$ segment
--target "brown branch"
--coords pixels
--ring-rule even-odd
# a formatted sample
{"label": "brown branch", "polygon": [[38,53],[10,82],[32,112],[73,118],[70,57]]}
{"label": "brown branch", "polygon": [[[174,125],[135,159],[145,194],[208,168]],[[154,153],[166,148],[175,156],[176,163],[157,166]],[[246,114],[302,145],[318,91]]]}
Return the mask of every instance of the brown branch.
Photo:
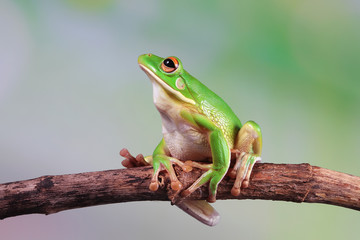
{"label": "brown branch", "polygon": [[[0,219],[15,216],[34,213],[49,214],[69,209],[113,203],[136,201],[159,200],[163,201],[174,200],[176,194],[168,188],[169,179],[163,176],[163,185],[157,192],[151,192],[148,188],[152,171],[152,167],[139,167],[136,168],[52,176],[45,176],[29,180],[0,184]],[[233,180],[225,178],[219,186],[217,199],[260,199],[330,204],[360,210],[360,177],[358,177],[305,164],[280,164],[260,163],[255,165],[252,175],[249,188],[243,190],[238,198],[230,194]],[[178,170],[179,179],[186,187],[202,174],[199,170],[194,170],[188,174]],[[206,199],[208,193],[207,188],[203,187],[192,194],[189,198],[196,199]]]}

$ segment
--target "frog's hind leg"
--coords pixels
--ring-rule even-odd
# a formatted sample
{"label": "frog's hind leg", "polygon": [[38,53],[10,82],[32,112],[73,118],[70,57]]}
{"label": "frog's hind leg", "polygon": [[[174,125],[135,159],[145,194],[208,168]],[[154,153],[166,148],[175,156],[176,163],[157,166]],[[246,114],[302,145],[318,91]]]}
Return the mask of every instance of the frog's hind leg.
{"label": "frog's hind leg", "polygon": [[260,128],[254,121],[249,121],[243,125],[239,132],[237,136],[235,147],[236,155],[236,161],[234,166],[232,170],[230,171],[229,176],[236,179],[231,192],[233,196],[239,196],[241,187],[245,188],[249,186],[249,181],[252,170],[255,163],[261,160],[260,156],[262,148],[262,137]]}

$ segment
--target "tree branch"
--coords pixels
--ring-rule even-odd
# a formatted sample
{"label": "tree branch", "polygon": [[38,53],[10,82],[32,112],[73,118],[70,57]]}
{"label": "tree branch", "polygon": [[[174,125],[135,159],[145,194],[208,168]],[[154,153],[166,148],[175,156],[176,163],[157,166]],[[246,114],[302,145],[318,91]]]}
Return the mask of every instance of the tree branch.
{"label": "tree branch", "polygon": [[[152,172],[152,166],[135,168],[52,176],[45,176],[29,180],[0,184],[0,219],[15,216],[34,213],[49,214],[69,209],[113,203],[156,200],[166,201],[176,199],[177,193],[170,190],[168,175],[162,175],[162,184],[158,191],[153,192],[148,189]],[[360,210],[360,177],[355,176],[305,164],[281,164],[259,163],[254,166],[249,188],[243,190],[237,198],[229,194],[234,181],[226,177],[219,185],[217,199],[260,199],[315,203],[324,203]],[[187,187],[201,175],[201,171],[196,169],[188,173],[177,170],[179,180]],[[193,199],[206,199],[208,194],[206,185],[189,196]]]}

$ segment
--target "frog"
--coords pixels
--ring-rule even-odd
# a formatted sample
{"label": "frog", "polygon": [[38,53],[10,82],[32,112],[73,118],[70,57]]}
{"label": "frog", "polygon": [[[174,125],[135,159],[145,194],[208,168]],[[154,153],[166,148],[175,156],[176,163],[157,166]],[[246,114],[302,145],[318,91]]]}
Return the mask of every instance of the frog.
{"label": "frog", "polygon": [[[207,202],[212,203],[216,201],[218,185],[226,175],[235,180],[230,193],[234,196],[239,196],[242,190],[250,185],[250,177],[255,163],[261,161],[262,143],[262,134],[259,125],[253,121],[248,121],[243,124],[225,101],[215,93],[185,70],[181,61],[178,57],[172,56],[164,58],[150,53],[138,56],[138,64],[150,80],[153,88],[153,101],[161,117],[162,125],[162,138],[151,156],[144,157],[140,155],[134,157],[124,148],[119,154],[126,158],[123,162],[124,167],[131,167],[135,165],[152,165],[153,172],[149,186],[150,191],[157,191],[159,187],[159,174],[163,169],[169,174],[171,190],[180,191],[181,198],[185,199],[203,185],[208,184],[209,192],[207,201],[181,201],[178,206],[202,222],[209,225],[215,225],[219,218],[218,213],[213,209],[209,207]],[[178,165],[183,170],[188,172],[195,168],[203,169],[203,174],[186,189],[182,189],[183,185],[179,180],[174,169],[174,165]],[[234,159],[234,164],[230,168],[232,159]],[[205,212],[205,216],[198,216]]]}

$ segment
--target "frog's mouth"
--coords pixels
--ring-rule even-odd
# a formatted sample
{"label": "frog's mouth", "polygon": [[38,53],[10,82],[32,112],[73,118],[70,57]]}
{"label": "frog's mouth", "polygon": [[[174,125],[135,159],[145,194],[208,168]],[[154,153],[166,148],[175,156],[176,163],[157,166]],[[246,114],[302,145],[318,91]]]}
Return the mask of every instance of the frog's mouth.
{"label": "frog's mouth", "polygon": [[152,71],[145,66],[141,64],[139,64],[140,68],[145,72],[151,81],[155,84],[157,84],[163,88],[165,92],[166,92],[170,95],[174,95],[177,98],[182,101],[190,104],[195,105],[195,101],[191,99],[187,98],[177,91],[175,90],[167,84],[159,77]]}

